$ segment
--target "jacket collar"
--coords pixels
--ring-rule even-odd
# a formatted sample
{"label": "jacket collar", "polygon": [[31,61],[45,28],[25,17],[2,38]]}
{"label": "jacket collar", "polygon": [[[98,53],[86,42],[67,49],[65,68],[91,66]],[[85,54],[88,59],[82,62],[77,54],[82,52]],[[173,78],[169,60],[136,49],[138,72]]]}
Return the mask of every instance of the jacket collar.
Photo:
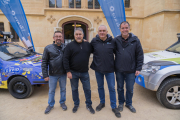
{"label": "jacket collar", "polygon": [[112,40],[112,36],[108,34],[107,35],[107,39],[104,41],[100,39],[98,33],[96,36],[96,40],[99,41],[103,42],[107,42],[111,40]]}
{"label": "jacket collar", "polygon": [[[132,37],[128,38],[128,43],[130,43],[137,40],[137,37],[132,33],[128,33],[132,35],[130,36]],[[122,35],[121,34],[117,36],[117,37],[120,42],[121,44],[122,42],[122,36],[121,38]]]}
{"label": "jacket collar", "polygon": [[74,42],[78,44],[80,44],[84,43],[84,41],[83,39],[81,43],[78,43],[74,38]]}

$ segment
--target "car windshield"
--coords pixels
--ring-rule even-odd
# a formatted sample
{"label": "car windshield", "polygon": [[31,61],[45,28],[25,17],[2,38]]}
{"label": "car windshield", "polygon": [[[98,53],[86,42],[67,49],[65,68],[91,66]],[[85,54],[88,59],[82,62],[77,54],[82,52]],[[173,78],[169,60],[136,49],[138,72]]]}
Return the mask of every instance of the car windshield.
{"label": "car windshield", "polygon": [[19,58],[30,55],[33,53],[31,52],[26,49],[22,47],[17,44],[12,43],[8,43],[6,44],[0,44],[0,58],[4,60],[9,60],[17,58]]}
{"label": "car windshield", "polygon": [[180,42],[178,42],[178,43],[168,48],[167,51],[173,52],[176,53],[180,53]]}

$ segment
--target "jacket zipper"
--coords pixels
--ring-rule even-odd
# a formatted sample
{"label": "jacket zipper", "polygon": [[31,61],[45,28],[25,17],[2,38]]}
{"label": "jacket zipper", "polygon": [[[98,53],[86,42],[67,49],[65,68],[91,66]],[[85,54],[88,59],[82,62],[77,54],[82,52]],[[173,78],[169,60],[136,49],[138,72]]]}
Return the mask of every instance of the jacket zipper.
{"label": "jacket zipper", "polygon": [[79,45],[82,50],[82,45],[79,44]]}

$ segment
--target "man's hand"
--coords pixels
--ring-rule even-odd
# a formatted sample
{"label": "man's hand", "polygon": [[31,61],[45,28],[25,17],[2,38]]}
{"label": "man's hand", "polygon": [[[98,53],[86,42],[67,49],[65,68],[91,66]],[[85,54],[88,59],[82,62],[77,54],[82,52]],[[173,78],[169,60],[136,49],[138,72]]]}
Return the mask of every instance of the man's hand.
{"label": "man's hand", "polygon": [[84,42],[88,42],[85,38],[84,40],[83,38]]}
{"label": "man's hand", "polygon": [[67,72],[67,77],[70,79],[72,79],[72,73],[71,72]]}
{"label": "man's hand", "polygon": [[140,73],[140,71],[136,71],[135,76],[138,76]]}
{"label": "man's hand", "polygon": [[47,77],[43,79],[46,81],[49,81],[49,77]]}

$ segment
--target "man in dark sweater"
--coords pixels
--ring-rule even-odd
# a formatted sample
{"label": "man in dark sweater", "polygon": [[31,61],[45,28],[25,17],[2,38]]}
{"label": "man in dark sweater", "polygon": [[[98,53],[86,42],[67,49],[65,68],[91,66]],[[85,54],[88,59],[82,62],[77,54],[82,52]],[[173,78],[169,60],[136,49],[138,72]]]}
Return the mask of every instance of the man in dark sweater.
{"label": "man in dark sweater", "polygon": [[[130,27],[129,23],[126,21],[124,22],[122,22],[120,26],[121,35],[120,35],[115,38],[114,39],[116,43],[115,65],[116,76],[117,84],[118,98],[119,102],[119,106],[118,107],[119,111],[123,111],[124,102],[126,102],[126,107],[129,108],[130,111],[134,113],[136,112],[135,108],[132,106],[133,88],[135,81],[135,76],[139,75],[142,68],[143,62],[143,50],[141,46],[140,39],[139,41],[138,37],[131,33],[129,33]],[[126,99],[125,101],[124,92],[124,80],[126,83]]]}
{"label": "man in dark sweater", "polygon": [[[54,40],[54,44],[51,44],[45,47],[43,54],[42,61],[42,65],[41,65],[43,77],[45,81],[49,81],[49,95],[48,104],[49,104],[45,111],[45,114],[47,114],[53,109],[55,102],[54,98],[55,94],[55,90],[57,85],[58,80],[59,82],[61,97],[61,98],[59,102],[60,103],[63,110],[67,110],[67,106],[65,105],[66,97],[66,73],[63,66],[63,55],[65,47],[65,46],[63,43],[63,39],[62,34],[60,31],[56,31],[54,34],[53,38]],[[49,72],[48,70],[49,67]]]}
{"label": "man in dark sweater", "polygon": [[109,89],[109,93],[111,105],[112,111],[115,113],[116,117],[121,117],[121,115],[117,108],[116,107],[116,97],[115,86],[114,67],[114,54],[113,54],[115,50],[115,42],[112,37],[108,34],[107,27],[103,25],[100,25],[98,29],[98,34],[91,42],[91,44],[93,48],[93,61],[91,65],[91,67],[94,71],[95,69],[96,80],[97,80],[99,96],[100,100],[100,104],[96,107],[96,111],[100,111],[101,109],[105,107],[105,100],[104,81],[104,75],[106,78],[107,84]]}
{"label": "man in dark sweater", "polygon": [[92,49],[90,43],[86,42],[83,41],[83,38],[84,34],[82,29],[80,28],[76,28],[74,34],[75,40],[70,43],[66,46],[65,52],[63,60],[64,67],[67,73],[67,77],[70,79],[72,91],[72,95],[74,103],[73,113],[75,113],[78,109],[80,101],[79,98],[78,87],[79,79],[80,79],[82,84],[86,99],[86,108],[93,114],[95,113],[94,109],[92,107],[91,95],[90,80],[88,70],[89,58],[92,51]]}

